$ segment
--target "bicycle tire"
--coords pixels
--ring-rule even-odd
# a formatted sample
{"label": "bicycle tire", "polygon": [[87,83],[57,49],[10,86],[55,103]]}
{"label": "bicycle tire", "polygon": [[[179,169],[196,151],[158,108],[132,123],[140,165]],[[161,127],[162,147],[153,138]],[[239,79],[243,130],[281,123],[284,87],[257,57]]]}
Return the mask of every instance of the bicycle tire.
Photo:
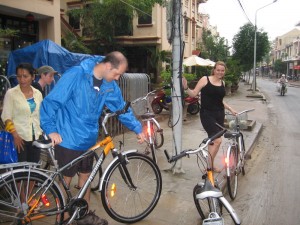
{"label": "bicycle tire", "polygon": [[241,139],[242,146],[239,146],[241,154],[240,156],[241,166],[240,166],[243,177],[245,174],[245,156],[246,152],[245,149],[245,145],[243,135],[240,137]]}
{"label": "bicycle tire", "polygon": [[[139,153],[135,152],[133,153],[128,153],[125,157],[122,163],[119,159],[113,163],[105,175],[103,185],[101,189],[101,196],[103,207],[110,217],[119,222],[126,223],[133,223],[141,220],[151,213],[151,212],[155,207],[161,195],[162,183],[161,173],[158,167],[151,158]],[[123,179],[124,175],[120,173],[123,162],[126,163],[126,167],[132,179],[134,184],[137,188],[133,188],[126,184],[127,180]]]}
{"label": "bicycle tire", "polygon": [[152,143],[153,144],[149,144],[149,146],[151,150],[152,157],[153,161],[157,164],[157,160],[156,151],[155,145]]}
{"label": "bicycle tire", "polygon": [[[222,206],[221,202],[217,199],[213,198],[197,199],[196,195],[202,192],[203,192],[203,184],[200,185],[198,184],[194,187],[193,192],[193,197],[195,205],[197,210],[200,215],[201,219],[203,220],[207,218],[210,212],[215,211],[219,214],[217,215],[222,215]],[[216,209],[217,210],[213,210],[212,204],[214,204]]]}
{"label": "bicycle tire", "polygon": [[152,103],[151,105],[152,109],[155,114],[160,114],[162,112],[163,108],[163,107],[158,104],[160,103]]}
{"label": "bicycle tire", "polygon": [[200,104],[196,103],[197,104],[189,104],[187,107],[187,112],[192,115],[196,115],[200,110]]}
{"label": "bicycle tire", "polygon": [[228,149],[229,153],[229,154],[226,155],[230,157],[227,159],[226,168],[227,184],[227,188],[229,195],[232,200],[234,200],[237,194],[238,182],[238,170],[237,166],[238,162],[238,156],[236,146],[232,146]]}
{"label": "bicycle tire", "polygon": [[163,146],[164,142],[164,137],[163,130],[158,128],[154,123],[153,126],[153,130],[154,142],[155,148],[159,148]]}
{"label": "bicycle tire", "polygon": [[[90,187],[91,185],[91,191],[93,192],[99,190],[100,183],[103,172],[102,171],[102,167],[100,167],[98,172],[92,181]],[[94,151],[94,154],[93,167],[93,169],[96,162],[97,162],[99,158],[98,154]]]}
{"label": "bicycle tire", "polygon": [[[47,179],[41,175],[32,171],[28,171],[24,172],[17,172],[7,176],[1,179],[0,184],[0,199],[1,217],[5,217],[9,220],[6,222],[11,222],[14,224],[37,224],[41,225],[46,224],[56,224],[57,221],[60,225],[63,221],[64,213],[60,210],[64,209],[63,195],[58,188],[54,182],[45,193],[46,199],[45,197],[41,198],[41,194],[46,190],[46,187],[41,189],[33,199],[28,202],[28,199],[31,197],[32,193],[37,191]],[[36,201],[38,201],[35,208],[31,214],[28,214],[25,221],[24,215],[24,211],[30,209],[31,205]],[[21,201],[21,194],[25,200],[22,204],[23,198]],[[49,204],[49,206],[46,206],[46,200]],[[59,213],[54,213],[57,211]]]}

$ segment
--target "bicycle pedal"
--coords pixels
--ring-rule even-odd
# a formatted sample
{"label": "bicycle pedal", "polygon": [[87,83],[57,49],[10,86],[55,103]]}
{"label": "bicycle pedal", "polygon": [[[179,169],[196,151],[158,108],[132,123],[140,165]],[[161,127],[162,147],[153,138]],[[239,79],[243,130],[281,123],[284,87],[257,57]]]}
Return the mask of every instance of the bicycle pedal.
{"label": "bicycle pedal", "polygon": [[204,219],[202,225],[224,225],[224,219],[221,217],[215,212],[211,212],[208,217],[209,218]]}

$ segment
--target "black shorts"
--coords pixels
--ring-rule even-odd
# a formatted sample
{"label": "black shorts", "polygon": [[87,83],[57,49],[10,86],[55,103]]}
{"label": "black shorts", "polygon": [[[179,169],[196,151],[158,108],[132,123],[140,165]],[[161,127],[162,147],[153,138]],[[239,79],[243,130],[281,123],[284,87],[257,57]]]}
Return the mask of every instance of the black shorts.
{"label": "black shorts", "polygon": [[211,137],[217,133],[222,129],[216,125],[216,123],[221,124],[219,125],[224,126],[225,113],[224,110],[216,111],[210,111],[203,109],[201,109],[200,115],[200,119],[203,127],[207,133],[209,138],[210,137]]}
{"label": "black shorts", "polygon": [[[73,160],[81,155],[87,151],[80,151],[72,150],[58,145],[56,146],[55,147],[55,159],[57,160],[59,167],[62,167]],[[78,172],[81,173],[89,173],[92,171],[93,165],[93,156],[89,156],[80,161],[71,167],[62,171],[63,176],[72,177]]]}
{"label": "black shorts", "polygon": [[40,159],[40,149],[39,149],[32,145],[33,141],[27,141],[23,140],[23,151],[22,148],[19,154],[18,152],[18,162],[25,162],[25,161],[29,162],[33,162],[38,163]]}

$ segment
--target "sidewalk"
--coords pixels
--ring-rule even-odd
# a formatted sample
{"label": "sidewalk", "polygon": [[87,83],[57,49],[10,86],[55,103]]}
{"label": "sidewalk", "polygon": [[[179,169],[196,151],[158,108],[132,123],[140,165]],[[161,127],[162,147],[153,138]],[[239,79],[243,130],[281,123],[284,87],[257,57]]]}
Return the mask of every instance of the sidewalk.
{"label": "sidewalk", "polygon": [[[194,156],[182,159],[182,168],[185,173],[178,174],[174,174],[169,170],[171,166],[166,159],[163,150],[166,149],[172,154],[172,130],[167,125],[168,120],[167,116],[168,112],[164,111],[158,118],[163,129],[165,139],[163,147],[157,151],[158,159],[158,165],[161,170],[163,184],[161,197],[156,207],[148,217],[135,224],[151,225],[149,224],[164,225],[200,224],[200,218],[194,204],[192,193],[194,187],[201,179],[201,175],[197,166],[197,162]],[[255,108],[255,111],[248,113],[248,119],[257,121],[252,131],[244,131],[246,150],[249,156],[262,129],[262,125],[267,119],[267,107],[264,101],[257,99],[247,98],[249,86],[241,83],[238,90],[234,95],[226,97],[225,100],[229,105],[237,111],[241,111],[246,109]],[[187,120],[183,122],[182,137],[182,149],[197,148],[202,140],[207,136],[200,122],[199,114],[192,116],[187,114]],[[91,209],[95,209],[97,215],[100,215],[108,220],[110,224],[118,225],[121,224],[111,219],[105,212],[101,203],[100,194],[93,193],[91,199]],[[142,153],[146,145],[138,145],[134,134],[129,132],[124,135],[125,145],[125,149],[139,149]],[[223,141],[215,160],[215,165],[221,169],[223,166],[223,151],[226,151],[226,141],[223,137]],[[226,185],[223,175],[225,174],[223,170],[218,179],[222,186]],[[123,136],[114,137],[117,144],[119,140],[123,140]],[[247,173],[247,164],[246,166],[246,175]]]}

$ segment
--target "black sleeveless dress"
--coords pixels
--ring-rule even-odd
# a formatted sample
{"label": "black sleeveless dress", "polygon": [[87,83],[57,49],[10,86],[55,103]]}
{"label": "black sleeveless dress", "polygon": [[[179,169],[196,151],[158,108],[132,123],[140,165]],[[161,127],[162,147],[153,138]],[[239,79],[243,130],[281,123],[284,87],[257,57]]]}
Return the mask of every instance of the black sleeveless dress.
{"label": "black sleeveless dress", "polygon": [[225,96],[225,88],[223,82],[222,82],[221,86],[216,86],[211,83],[208,77],[207,78],[207,85],[202,88],[201,91],[201,104],[200,119],[203,127],[208,134],[208,137],[210,137],[217,133],[221,129],[215,124],[217,123],[223,126],[224,124],[225,111],[224,108],[223,99]]}

